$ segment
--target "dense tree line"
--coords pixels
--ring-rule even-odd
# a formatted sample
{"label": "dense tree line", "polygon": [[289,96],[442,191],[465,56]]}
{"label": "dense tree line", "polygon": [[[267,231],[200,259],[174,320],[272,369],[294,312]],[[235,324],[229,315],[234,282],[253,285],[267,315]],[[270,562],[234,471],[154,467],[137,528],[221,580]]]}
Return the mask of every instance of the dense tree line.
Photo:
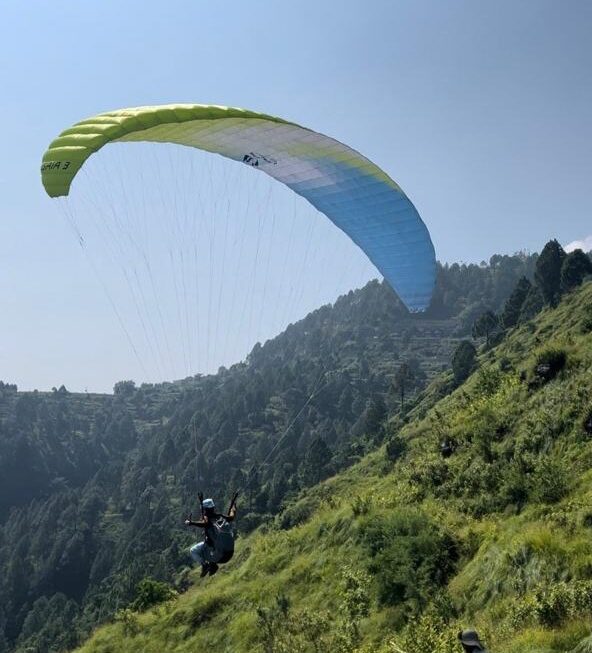
{"label": "dense tree line", "polygon": [[486,347],[490,346],[490,336],[496,332],[500,336],[507,330],[529,321],[546,306],[555,307],[563,295],[579,287],[587,277],[592,276],[592,257],[579,249],[567,254],[557,240],[553,239],[548,242],[534,262],[533,277],[531,281],[525,276],[520,277],[498,314],[490,309],[480,314],[473,323],[472,336],[476,339],[484,337]]}

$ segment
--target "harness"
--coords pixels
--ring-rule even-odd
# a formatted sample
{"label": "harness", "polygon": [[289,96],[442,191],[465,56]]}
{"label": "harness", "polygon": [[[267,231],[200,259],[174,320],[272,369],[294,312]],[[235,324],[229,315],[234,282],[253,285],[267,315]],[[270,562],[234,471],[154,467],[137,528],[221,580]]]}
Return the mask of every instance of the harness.
{"label": "harness", "polygon": [[233,557],[234,551],[234,533],[231,525],[222,514],[214,514],[204,530],[204,540],[207,546],[216,553],[217,562],[223,563],[227,562]]}

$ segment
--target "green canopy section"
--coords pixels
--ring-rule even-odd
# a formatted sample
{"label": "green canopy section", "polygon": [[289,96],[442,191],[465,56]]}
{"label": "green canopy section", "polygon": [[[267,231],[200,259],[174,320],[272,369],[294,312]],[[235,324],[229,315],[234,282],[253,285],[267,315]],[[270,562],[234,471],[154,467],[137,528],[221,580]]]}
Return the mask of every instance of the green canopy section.
{"label": "green canopy section", "polygon": [[[62,132],[49,146],[42,159],[41,172],[43,186],[50,197],[67,196],[74,178],[86,160],[108,143],[121,140],[131,135],[135,136],[134,140],[155,140],[150,138],[150,130],[160,127],[176,127],[184,123],[202,121],[204,127],[214,121],[233,119],[243,120],[248,119],[262,120],[282,124],[291,124],[280,118],[242,109],[211,105],[189,104],[173,104],[167,105],[130,108],[103,113],[81,121]],[[193,131],[199,130],[199,122],[193,125]],[[172,134],[179,130],[171,129]]]}

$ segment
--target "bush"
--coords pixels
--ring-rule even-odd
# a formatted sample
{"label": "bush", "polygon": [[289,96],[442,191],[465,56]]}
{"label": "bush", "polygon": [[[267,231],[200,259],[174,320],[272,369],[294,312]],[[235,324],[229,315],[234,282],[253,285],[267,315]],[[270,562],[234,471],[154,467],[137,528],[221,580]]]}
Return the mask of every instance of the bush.
{"label": "bush", "polygon": [[520,628],[529,623],[535,623],[550,628],[556,627],[567,621],[589,613],[592,608],[592,581],[573,581],[569,583],[564,582],[538,587],[534,593],[530,593],[518,600],[514,605],[510,614],[510,622],[516,628]]}
{"label": "bush", "polygon": [[117,612],[115,616],[115,621],[122,624],[124,635],[127,637],[132,637],[139,633],[140,629],[139,621],[137,616],[131,609],[127,608]]}
{"label": "bush", "polygon": [[404,453],[406,449],[406,445],[405,441],[401,438],[399,434],[395,434],[388,439],[386,446],[386,455],[387,459],[393,462],[397,461]]}
{"label": "bush", "polygon": [[592,609],[592,584],[589,580],[572,583],[559,583],[549,589],[545,588],[540,590],[536,593],[538,622],[542,625],[550,627],[556,626],[566,619],[575,617],[579,614],[585,614]]}
{"label": "bush", "polygon": [[548,457],[544,457],[534,471],[530,479],[530,495],[533,500],[544,503],[554,503],[560,500],[568,493],[569,487],[569,478],[564,465]]}
{"label": "bush", "polygon": [[302,524],[306,522],[310,518],[316,507],[311,501],[303,501],[289,506],[283,511],[279,517],[279,524],[281,529],[286,530]]}
{"label": "bush", "polygon": [[150,578],[145,578],[137,585],[136,592],[136,597],[130,607],[136,611],[144,611],[151,607],[172,599],[176,594],[172,587],[166,584]]}
{"label": "bush", "polygon": [[549,347],[538,354],[534,367],[533,372],[536,381],[540,383],[546,383],[554,379],[565,367],[567,360],[567,355],[565,350],[553,347]]}
{"label": "bush", "polygon": [[458,546],[452,535],[443,530],[425,515],[400,510],[386,518],[378,518],[374,516],[362,526],[361,534],[372,558],[369,567],[370,572],[374,575],[377,581],[379,602],[384,605],[395,605],[405,602],[409,610],[413,612],[426,605],[428,601],[447,581],[453,572],[458,558]]}

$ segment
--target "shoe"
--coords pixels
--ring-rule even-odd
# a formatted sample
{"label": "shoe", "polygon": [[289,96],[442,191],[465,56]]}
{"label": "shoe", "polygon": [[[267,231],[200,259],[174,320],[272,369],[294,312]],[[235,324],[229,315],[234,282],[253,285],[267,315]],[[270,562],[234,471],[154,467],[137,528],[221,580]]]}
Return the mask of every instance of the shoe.
{"label": "shoe", "polygon": [[210,571],[210,565],[207,563],[206,563],[202,565],[201,573],[200,574],[200,578],[202,578],[206,576]]}
{"label": "shoe", "polygon": [[209,575],[212,576],[218,571],[219,567],[216,563],[210,563],[209,566]]}

